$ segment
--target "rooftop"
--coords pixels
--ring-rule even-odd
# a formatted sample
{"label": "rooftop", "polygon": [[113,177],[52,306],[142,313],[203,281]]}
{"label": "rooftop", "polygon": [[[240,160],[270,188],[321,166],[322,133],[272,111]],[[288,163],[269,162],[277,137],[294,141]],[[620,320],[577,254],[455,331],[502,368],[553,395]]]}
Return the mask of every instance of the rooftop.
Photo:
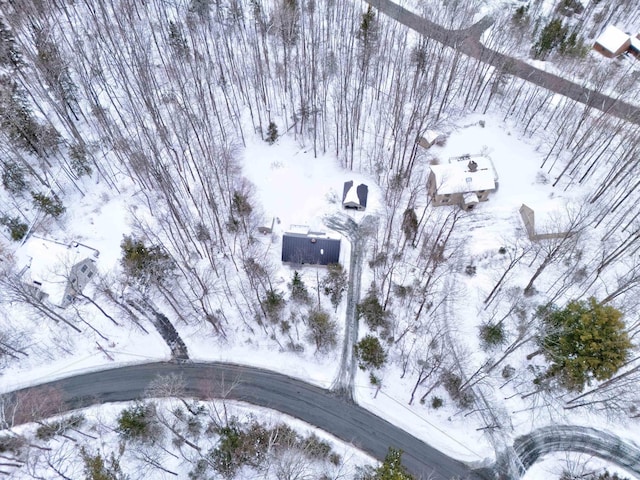
{"label": "rooftop", "polygon": [[299,233],[288,232],[283,235],[282,244],[282,261],[299,264],[306,264],[327,265],[331,263],[338,263],[340,252],[340,239],[332,238],[320,232],[314,232],[307,235]]}
{"label": "rooftop", "polygon": [[613,53],[620,49],[630,38],[630,36],[616,27],[611,25],[604,30],[604,32],[597,38],[596,43],[603,47],[605,49]]}
{"label": "rooftop", "polygon": [[[497,175],[494,167],[490,159],[484,156],[464,156],[450,159],[450,163],[442,165],[433,165],[430,167],[435,177],[435,184],[438,195],[454,194],[459,193],[476,192],[486,190],[492,190],[496,188]],[[471,169],[471,162],[475,162],[475,170]]]}
{"label": "rooftop", "polygon": [[52,302],[59,305],[63,299],[69,273],[72,266],[87,258],[96,258],[100,253],[96,250],[75,242],[68,244],[50,239],[32,236],[16,252],[17,263],[23,268],[22,280],[28,283],[37,282],[43,292],[47,293]]}

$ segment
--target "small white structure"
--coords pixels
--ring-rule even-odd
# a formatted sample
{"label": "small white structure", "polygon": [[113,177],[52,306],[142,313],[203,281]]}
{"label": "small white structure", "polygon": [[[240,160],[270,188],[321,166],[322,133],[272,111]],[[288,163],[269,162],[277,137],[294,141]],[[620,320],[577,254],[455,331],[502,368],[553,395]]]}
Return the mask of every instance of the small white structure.
{"label": "small white structure", "polygon": [[368,197],[368,186],[364,184],[355,185],[353,181],[344,182],[342,203],[344,209],[351,209],[360,211],[364,211],[366,209]]}
{"label": "small white structure", "polygon": [[487,201],[490,193],[496,190],[498,183],[498,177],[491,159],[483,155],[463,155],[465,156],[451,158],[448,164],[430,166],[430,172],[427,184],[428,191],[432,198],[434,206],[452,205],[456,204],[466,210],[472,210],[479,202]]}
{"label": "small white structure", "polygon": [[34,295],[40,300],[46,299],[57,307],[65,308],[79,295],[97,272],[97,268],[95,260],[100,253],[96,250],[76,242],[69,244],[32,235],[17,252],[18,260],[25,265],[21,272],[21,280],[32,288]]}
{"label": "small white structure", "polygon": [[631,46],[631,36],[614,26],[610,25],[605,30],[596,40],[593,49],[606,57],[611,58],[617,57],[627,51]]}
{"label": "small white structure", "polygon": [[446,136],[438,131],[432,130],[426,130],[423,135],[418,138],[418,144],[424,148],[428,149],[436,144],[442,144],[446,141]]}

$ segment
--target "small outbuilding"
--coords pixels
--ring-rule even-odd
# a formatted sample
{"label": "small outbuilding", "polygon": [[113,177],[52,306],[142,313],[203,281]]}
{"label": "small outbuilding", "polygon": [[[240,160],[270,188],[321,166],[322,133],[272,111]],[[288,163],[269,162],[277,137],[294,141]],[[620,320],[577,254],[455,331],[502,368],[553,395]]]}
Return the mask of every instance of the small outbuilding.
{"label": "small outbuilding", "polygon": [[344,209],[352,209],[360,211],[364,211],[367,205],[368,191],[368,185],[362,184],[355,186],[353,181],[349,181],[344,183],[342,204]]}
{"label": "small outbuilding", "polygon": [[305,234],[301,233],[288,232],[283,235],[282,242],[282,262],[296,264],[325,265],[339,262],[340,252],[340,239],[332,238],[321,232],[309,232]]}
{"label": "small outbuilding", "polygon": [[422,147],[426,149],[430,148],[434,145],[443,145],[446,140],[446,136],[438,131],[432,130],[426,130],[422,136],[418,137],[418,144]]}
{"label": "small outbuilding", "polygon": [[630,49],[631,45],[631,36],[614,26],[610,25],[604,31],[596,40],[593,49],[608,58],[614,58],[624,53]]}

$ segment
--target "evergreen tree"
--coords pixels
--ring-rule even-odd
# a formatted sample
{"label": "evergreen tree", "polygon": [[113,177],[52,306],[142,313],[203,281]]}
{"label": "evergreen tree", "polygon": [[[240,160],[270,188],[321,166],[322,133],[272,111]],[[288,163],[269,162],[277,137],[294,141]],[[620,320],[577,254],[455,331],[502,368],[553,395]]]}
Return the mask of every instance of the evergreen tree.
{"label": "evergreen tree", "polygon": [[299,272],[294,271],[294,275],[292,280],[289,286],[291,293],[291,299],[294,301],[305,304],[309,302],[310,298],[309,294],[305,285],[300,276]]}
{"label": "evergreen tree", "polygon": [[568,27],[563,24],[562,20],[558,19],[553,19],[544,27],[538,39],[533,48],[534,58],[540,58],[544,59],[548,53],[561,46],[567,37],[568,31]]}
{"label": "evergreen tree", "polygon": [[557,379],[562,386],[572,391],[580,391],[594,380],[605,380],[612,377],[628,360],[632,345],[628,336],[621,312],[610,306],[599,304],[593,297],[586,301],[572,301],[563,310],[553,306],[540,308],[538,313],[542,321],[542,331],[538,338],[538,345],[550,364],[543,378]]}
{"label": "evergreen tree", "polygon": [[337,326],[328,313],[321,310],[315,310],[310,312],[307,323],[309,328],[308,339],[314,343],[317,351],[325,351],[334,347],[337,343]]}
{"label": "evergreen tree", "polygon": [[355,345],[355,354],[359,361],[359,366],[361,370],[372,369],[376,369],[382,367],[386,361],[387,355],[378,338],[372,335],[367,335]]}
{"label": "evergreen tree", "polygon": [[406,240],[413,242],[417,234],[418,228],[418,219],[414,209],[412,208],[407,208],[403,214],[402,229],[405,235]]}
{"label": "evergreen tree", "polygon": [[28,225],[21,221],[19,217],[10,217],[4,214],[0,219],[0,224],[4,225],[9,229],[12,240],[17,241],[22,240],[27,233],[28,229]]}
{"label": "evergreen tree", "polygon": [[358,32],[358,38],[360,42],[362,65],[366,65],[374,52],[379,39],[379,29],[377,19],[373,8],[369,5],[366,12],[362,14],[360,26]]}
{"label": "evergreen tree", "polygon": [[281,315],[283,310],[285,306],[285,301],[283,295],[279,292],[271,289],[266,292],[266,296],[262,299],[261,304],[264,312],[267,319],[273,323],[278,323],[281,319]]}
{"label": "evergreen tree", "polygon": [[367,480],[414,480],[414,477],[408,473],[401,463],[402,452],[401,450],[390,447],[384,461],[381,466],[374,470],[374,474],[365,479]]}
{"label": "evergreen tree", "polygon": [[359,317],[363,317],[368,327],[374,331],[381,327],[384,329],[388,329],[388,313],[383,308],[378,299],[374,286],[372,285],[368,292],[366,297],[358,304],[356,309]]}
{"label": "evergreen tree", "polygon": [[33,116],[24,92],[18,86],[14,80],[8,76],[0,76],[0,127],[7,135],[12,143],[16,146],[23,149],[28,152],[38,155],[42,153],[40,146],[39,138],[42,128],[36,121]]}
{"label": "evergreen tree", "polygon": [[23,65],[22,56],[16,46],[15,39],[12,33],[4,22],[2,18],[0,18],[0,66],[9,66],[18,69]]}
{"label": "evergreen tree", "polygon": [[277,125],[272,121],[271,121],[268,126],[267,137],[266,139],[267,143],[272,144],[278,139],[279,135]]}
{"label": "evergreen tree", "polygon": [[33,202],[35,207],[44,213],[53,217],[56,218],[60,217],[66,210],[61,201],[56,195],[50,196],[45,195],[40,193],[32,192],[32,196]]}
{"label": "evergreen tree", "polygon": [[69,146],[69,157],[71,161],[71,167],[78,177],[85,176],[90,176],[92,173],[92,169],[89,163],[87,156],[88,153],[86,148],[83,144],[77,143]]}
{"label": "evergreen tree", "polygon": [[336,263],[327,265],[328,270],[322,282],[322,286],[324,290],[325,295],[329,296],[332,304],[336,309],[340,302],[347,285],[347,275],[341,264]]}
{"label": "evergreen tree", "polygon": [[167,252],[161,246],[153,246],[147,247],[142,240],[136,239],[126,235],[121,243],[121,248],[123,252],[123,256],[121,260],[121,264],[126,274],[144,285],[148,283],[162,283],[167,275],[171,273],[175,265]]}
{"label": "evergreen tree", "polygon": [[100,453],[93,454],[89,453],[85,447],[81,447],[80,451],[84,466],[84,474],[86,480],[127,480],[130,478],[125,474],[123,473],[119,461],[112,452],[108,462],[104,459]]}
{"label": "evergreen tree", "polygon": [[187,41],[184,36],[180,24],[169,20],[169,44],[175,53],[177,57],[184,59],[188,59],[190,54],[190,50]]}
{"label": "evergreen tree", "polygon": [[152,404],[137,403],[132,406],[121,411],[117,421],[118,425],[117,430],[126,440],[153,441],[158,433],[158,426],[155,420],[155,406]]}
{"label": "evergreen tree", "polygon": [[27,182],[25,178],[25,171],[23,167],[14,162],[9,161],[4,163],[2,171],[2,184],[7,191],[13,194],[19,194],[24,191],[27,185]]}

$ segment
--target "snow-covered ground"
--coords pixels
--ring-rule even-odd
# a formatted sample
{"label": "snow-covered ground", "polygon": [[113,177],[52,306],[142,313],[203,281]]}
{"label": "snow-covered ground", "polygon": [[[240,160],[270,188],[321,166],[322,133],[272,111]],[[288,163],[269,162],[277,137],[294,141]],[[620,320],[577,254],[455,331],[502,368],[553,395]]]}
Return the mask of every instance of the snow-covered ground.
{"label": "snow-covered ground", "polygon": [[[563,219],[569,207],[579,203],[590,186],[551,187],[556,172],[549,165],[542,171],[541,137],[522,138],[517,128],[497,115],[476,115],[460,118],[447,111],[451,123],[437,126],[448,134],[446,145],[420,153],[418,170],[426,171],[430,161],[447,162],[449,158],[466,154],[486,154],[494,161],[499,177],[499,189],[473,211],[461,218],[463,246],[456,261],[478,268],[473,277],[453,272],[456,289],[447,321],[462,351],[467,352],[470,369],[480,366],[490,354],[480,350],[477,325],[489,317],[481,302],[500,276],[505,262],[499,250],[527,240],[518,208],[525,203],[537,212],[538,225],[543,226],[543,217]],[[365,215],[388,216],[382,196],[386,186],[376,185],[374,177],[342,169],[330,153],[316,158],[311,150],[285,134],[272,146],[255,137],[246,138],[247,145],[242,152],[242,173],[252,184],[256,210],[261,210],[264,227],[274,226],[274,233],[256,237],[266,264],[273,267],[272,283],[277,291],[286,292],[294,269],[280,263],[281,235],[293,226],[307,225],[313,231],[327,230],[324,218],[339,211],[344,181],[364,182],[370,187],[367,213],[350,212],[357,221]],[[89,324],[81,337],[69,334],[57,325],[16,303],[0,310],[5,328],[19,327],[30,354],[0,371],[0,392],[96,369],[109,368],[134,362],[169,360],[171,353],[164,340],[151,325],[145,322],[146,332],[130,322],[123,321],[114,305],[100,301],[121,325],[116,325],[91,304],[78,302],[78,315]],[[358,403],[454,457],[474,463],[491,463],[495,453],[481,416],[458,409],[441,388],[434,391],[447,401],[438,410],[418,401],[408,405],[415,378],[403,378],[394,357],[380,375],[383,382],[379,390],[371,386],[368,375],[359,371],[354,392]],[[154,207],[145,193],[121,178],[120,193],[85,177],[77,182],[84,194],[67,192],[65,200],[68,210],[61,221],[46,220],[38,226],[38,234],[64,243],[79,242],[101,252],[96,260],[101,277],[118,292],[122,237],[134,233],[134,216],[149,220],[150,225],[161,220],[151,217]],[[280,344],[278,339],[254,325],[252,333],[230,312],[226,340],[215,335],[208,323],[201,321],[187,324],[171,317],[193,360],[220,360],[268,368],[328,388],[337,374],[339,348],[329,353],[319,354],[304,340],[305,325],[293,325],[295,337],[306,349],[294,352]],[[620,425],[596,416],[541,407],[520,397],[531,384],[501,386],[494,377],[483,385],[496,408],[508,416],[506,440],[548,424],[571,423],[613,430],[631,438],[637,438],[632,425]],[[313,297],[325,271],[319,267],[301,267],[300,272]],[[20,270],[30,253],[13,243],[3,248],[14,252],[15,270]],[[531,268],[523,267],[509,281],[510,286],[522,289],[531,275]],[[526,365],[526,349],[513,355],[509,362],[520,367]],[[342,238],[341,262],[347,266],[351,248],[346,238]],[[527,478],[548,479],[548,467],[531,471]],[[427,206],[426,191],[415,199],[416,210]],[[345,318],[345,301],[332,315],[338,322]],[[371,270],[365,267],[362,284],[365,288],[372,282]],[[104,407],[110,419],[119,406]],[[168,305],[160,303],[160,308],[170,317]],[[92,296],[95,286],[89,286],[87,293]],[[342,323],[337,341],[342,342]],[[486,12],[480,8],[475,19]],[[112,100],[105,94],[104,104]]]}
{"label": "snow-covered ground", "polygon": [[[123,410],[131,407],[132,403],[112,403],[69,412],[64,416],[80,415],[85,418],[80,427],[48,441],[39,441],[39,448],[32,448],[26,460],[27,467],[12,469],[12,465],[4,464],[3,469],[10,473],[10,478],[20,479],[47,478],[41,476],[51,474],[51,464],[69,478],[82,478],[84,465],[79,450],[84,449],[91,455],[100,454],[108,466],[112,454],[118,459],[122,469],[131,479],[150,478],[161,480],[172,478],[189,478],[189,473],[196,468],[194,462],[185,460],[193,451],[182,452],[169,442],[159,441],[167,444],[160,450],[145,449],[144,445],[135,441],[121,443],[123,439],[117,430],[118,424],[117,420]],[[239,402],[226,401],[222,402],[199,402],[198,406],[208,413],[223,412],[230,419],[237,419],[242,425],[256,419],[268,429],[283,424],[290,427],[299,435],[305,438],[314,435],[329,445],[333,453],[339,455],[341,461],[336,465],[318,462],[300,460],[299,470],[306,475],[321,475],[326,472],[336,476],[344,475],[350,478],[358,467],[377,464],[375,460],[352,446],[318,429],[299,420],[269,409],[261,408]],[[161,416],[165,417],[183,405],[173,399],[150,399]],[[191,438],[204,452],[215,444],[216,435],[210,433]],[[14,428],[14,433],[33,436],[40,425],[27,424]],[[260,476],[254,471],[240,472],[236,478],[278,478],[266,470]],[[149,469],[154,462],[163,468]],[[204,429],[207,418],[199,419]],[[55,417],[51,422],[64,417]]]}
{"label": "snow-covered ground", "polygon": [[[533,205],[551,200],[558,206],[580,199],[581,191],[574,189],[567,193],[550,186],[547,175],[540,171],[541,158],[533,141],[519,138],[517,130],[497,117],[473,115],[450,126],[449,137],[444,147],[434,147],[428,153],[444,162],[454,156],[482,153],[492,158],[499,176],[499,189],[466,218],[470,223],[466,252],[470,262],[491,258],[500,247],[524,235],[524,227],[518,211],[522,203]],[[254,185],[258,203],[264,211],[266,223],[273,217],[279,218],[273,236],[264,239],[272,244],[268,254],[274,264],[279,264],[280,236],[290,225],[305,224],[316,230],[326,230],[322,219],[329,213],[339,211],[343,184],[347,179],[369,184],[369,214],[380,214],[380,191],[371,178],[341,169],[330,155],[317,158],[287,137],[282,137],[274,146],[256,140],[245,150],[243,170],[246,176]],[[407,406],[411,380],[399,381],[394,366],[385,373],[382,389],[376,394],[365,374],[358,375],[356,397],[360,404],[454,457],[473,462],[492,459],[494,452],[484,436],[477,418],[460,415],[454,407],[446,405],[437,411],[418,403]],[[128,363],[169,359],[169,350],[153,328],[146,335],[132,327],[115,327],[95,310],[93,320],[109,341],[75,342],[70,352],[59,357],[31,357],[3,371],[0,384],[4,391],[93,369],[109,368]],[[310,350],[300,353],[284,351],[272,340],[261,335],[246,337],[235,335],[226,344],[222,343],[204,326],[179,325],[179,329],[193,360],[220,360],[258,366],[278,371],[329,388],[336,372],[337,363],[334,355],[316,355]],[[66,238],[81,241],[101,251],[98,262],[103,275],[117,268],[122,235],[128,233],[127,216],[111,214],[135,209],[136,197],[127,191],[116,197],[95,187],[70,212],[71,218],[67,223]],[[471,352],[479,352],[476,330],[478,300],[456,306],[455,329]],[[481,268],[476,276],[468,279],[463,287],[474,298],[481,298],[491,283],[492,272]],[[546,423],[531,419],[525,405],[519,406],[516,397],[509,409],[515,411],[522,406],[522,413],[513,413],[514,435],[528,432],[530,428]],[[280,278],[279,288],[284,290],[292,275],[291,267],[281,266],[276,278]],[[307,285],[314,286],[318,268],[305,266],[301,271]],[[33,326],[34,341],[39,341],[37,335],[49,336],[49,330]],[[349,258],[348,242],[344,241],[343,258]],[[576,421],[576,418],[564,417],[548,421]],[[342,307],[335,317],[342,318]],[[482,119],[485,123],[484,128],[477,122]],[[96,343],[109,354],[102,353]]]}

